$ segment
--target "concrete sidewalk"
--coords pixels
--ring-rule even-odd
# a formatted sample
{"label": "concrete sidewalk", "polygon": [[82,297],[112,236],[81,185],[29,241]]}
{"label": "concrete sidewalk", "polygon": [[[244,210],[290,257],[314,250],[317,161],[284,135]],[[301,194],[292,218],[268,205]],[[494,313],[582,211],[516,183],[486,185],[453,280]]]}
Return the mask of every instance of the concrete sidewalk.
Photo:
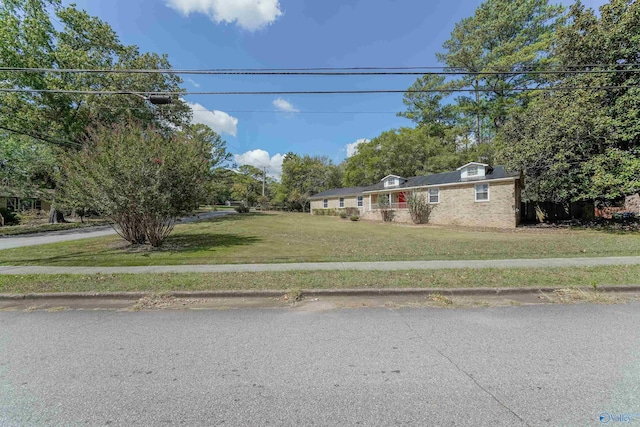
{"label": "concrete sidewalk", "polygon": [[0,275],[51,274],[136,274],[159,273],[213,273],[236,272],[270,272],[293,271],[347,271],[351,270],[362,271],[390,271],[452,269],[516,268],[590,267],[595,266],[626,265],[640,265],[640,256],[632,257],[572,258],[489,260],[424,261],[347,262],[303,263],[264,264],[185,265],[161,266],[109,267],[64,267],[42,266],[0,266]]}

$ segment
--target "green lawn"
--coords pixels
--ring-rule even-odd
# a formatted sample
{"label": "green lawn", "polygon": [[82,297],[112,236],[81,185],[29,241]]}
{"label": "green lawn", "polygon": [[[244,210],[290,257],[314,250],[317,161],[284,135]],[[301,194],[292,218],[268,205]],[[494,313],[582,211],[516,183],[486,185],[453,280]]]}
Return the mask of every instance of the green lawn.
{"label": "green lawn", "polygon": [[61,275],[42,275],[0,276],[0,293],[91,292],[137,291],[155,293],[170,291],[236,290],[276,290],[307,289],[400,288],[517,287],[562,287],[640,284],[640,266],[603,266],[586,268],[520,269],[472,269],[414,270],[390,272],[380,271],[327,271],[293,272],[189,274],[153,274]]}
{"label": "green lawn", "polygon": [[307,214],[258,214],[233,215],[192,224],[178,225],[162,249],[154,250],[144,247],[130,247],[117,236],[0,251],[0,265],[111,266],[198,264],[255,263],[346,261],[490,259],[566,257],[590,257],[640,255],[640,233],[609,233],[600,231],[521,229],[510,231],[478,231],[360,221],[354,222],[333,217],[314,217]]}

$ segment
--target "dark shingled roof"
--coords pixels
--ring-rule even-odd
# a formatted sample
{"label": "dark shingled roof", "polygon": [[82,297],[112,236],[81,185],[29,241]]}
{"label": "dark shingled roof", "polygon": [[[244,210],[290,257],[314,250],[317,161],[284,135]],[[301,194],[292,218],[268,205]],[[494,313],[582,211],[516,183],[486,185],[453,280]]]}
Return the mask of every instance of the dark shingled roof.
{"label": "dark shingled roof", "polygon": [[325,192],[318,193],[310,197],[310,199],[315,199],[327,197],[346,196],[363,194],[362,193],[371,187],[369,186],[367,187],[352,187],[332,189],[324,191]]}
{"label": "dark shingled roof", "polygon": [[486,172],[488,173],[483,178],[462,180],[460,171],[455,171],[408,178],[403,184],[391,188],[385,189],[383,180],[377,183],[377,184],[365,187],[356,187],[333,189],[322,192],[311,197],[311,199],[361,194],[365,192],[379,191],[428,186],[433,186],[447,184],[487,181],[506,178],[515,178],[520,176],[520,172],[507,172],[503,166],[496,166]]}

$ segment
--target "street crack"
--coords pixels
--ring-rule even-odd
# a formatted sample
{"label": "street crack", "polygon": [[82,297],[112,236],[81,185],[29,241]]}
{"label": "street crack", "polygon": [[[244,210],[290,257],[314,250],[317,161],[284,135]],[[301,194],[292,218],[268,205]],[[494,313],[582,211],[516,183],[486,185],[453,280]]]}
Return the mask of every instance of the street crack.
{"label": "street crack", "polygon": [[525,426],[530,427],[530,425],[519,415],[512,409],[479,383],[474,377],[460,366],[450,357],[434,345],[429,343],[421,334],[416,331],[400,313],[393,309],[389,309],[399,316],[402,321],[415,336],[417,338],[429,346],[450,363],[460,372],[472,381],[479,388],[488,395],[496,402],[521,421]]}

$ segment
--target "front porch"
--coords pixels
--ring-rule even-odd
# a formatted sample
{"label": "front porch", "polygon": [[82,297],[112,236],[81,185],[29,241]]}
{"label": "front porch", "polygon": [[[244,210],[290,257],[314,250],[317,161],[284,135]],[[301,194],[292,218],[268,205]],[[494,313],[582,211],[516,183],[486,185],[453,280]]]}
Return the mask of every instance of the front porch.
{"label": "front porch", "polygon": [[370,194],[369,197],[368,211],[376,211],[380,210],[380,201],[382,200],[386,200],[386,203],[383,201],[383,207],[388,209],[397,210],[408,210],[407,200],[408,196],[406,192],[399,191],[397,192],[384,193],[376,194]]}

